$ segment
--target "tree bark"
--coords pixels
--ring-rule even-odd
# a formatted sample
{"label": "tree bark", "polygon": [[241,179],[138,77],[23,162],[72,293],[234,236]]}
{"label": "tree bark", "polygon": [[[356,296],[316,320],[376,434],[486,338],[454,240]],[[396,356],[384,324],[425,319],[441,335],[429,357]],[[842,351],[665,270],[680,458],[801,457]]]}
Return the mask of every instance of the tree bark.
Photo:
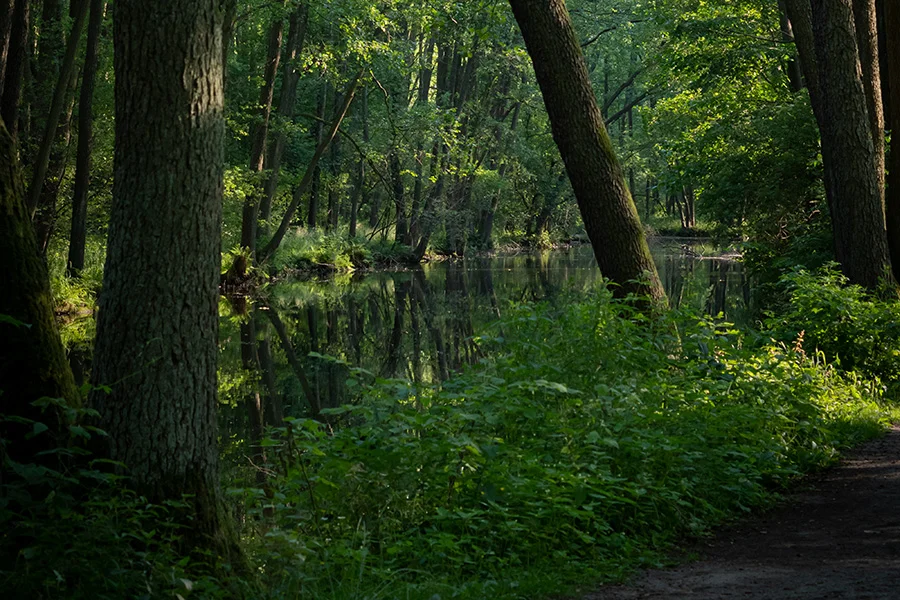
{"label": "tree bark", "polygon": [[247,567],[224,504],[218,471],[217,414],[218,295],[223,184],[224,100],[223,96],[222,17],[219,0],[117,0],[114,15],[115,85],[115,176],[107,258],[97,324],[93,384],[109,386],[109,392],[95,391],[90,398],[103,417],[103,424],[110,437],[110,458],[127,464],[133,488],[152,502],[181,501],[186,493],[192,499],[183,516],[189,523],[182,541],[186,549],[208,548],[243,571]]}
{"label": "tree bark", "polygon": [[42,422],[50,428],[50,432],[27,439],[26,435],[32,432],[32,425],[5,421],[0,427],[0,437],[6,442],[4,450],[14,460],[27,463],[34,459],[36,453],[57,446],[64,429],[60,412],[51,407],[45,415],[31,403],[44,397],[61,398],[71,407],[80,405],[80,397],[59,336],[46,264],[39,255],[34,232],[25,203],[14,142],[4,126],[0,123],[0,280],[6,282],[4,293],[0,295],[0,315],[14,319],[19,323],[0,322],[0,398],[4,414]]}
{"label": "tree bark", "polygon": [[591,240],[601,273],[615,284],[614,295],[622,297],[632,293],[649,298],[651,304],[665,304],[665,295],[649,250],[635,205],[626,187],[621,167],[613,151],[590,81],[586,65],[567,10],[564,0],[509,0],[522,32],[545,102],[554,138],[566,166],[588,235]]}
{"label": "tree bark", "polygon": [[877,19],[874,0],[853,0],[853,8],[860,64],[862,71],[862,82],[864,88],[870,128],[875,154],[875,166],[879,189],[883,190],[885,183],[885,140],[884,131],[885,127],[881,89],[881,73],[878,48]]}
{"label": "tree bark", "polygon": [[820,125],[826,173],[832,189],[832,219],[836,257],[848,279],[873,291],[885,275],[890,276],[891,263],[888,250],[883,202],[883,189],[878,171],[878,161],[867,105],[866,87],[861,66],[852,4],[850,0],[812,0],[813,31],[822,97],[822,118]]}
{"label": "tree bark", "polygon": [[78,140],[70,235],[67,264],[67,274],[72,277],[78,277],[84,267],[86,236],[87,203],[90,180],[93,116],[92,111],[97,66],[100,31],[106,4],[105,0],[90,0],[90,15],[83,73],[79,102],[78,127]]}
{"label": "tree bark", "polygon": [[[886,194],[887,227],[894,277],[900,282],[900,36],[895,34],[886,36],[886,59],[888,74],[890,103],[892,107],[891,120],[888,126],[892,133],[892,146],[889,157],[888,174],[888,182]],[[900,6],[896,1],[892,0],[884,3],[885,31],[900,32]]]}

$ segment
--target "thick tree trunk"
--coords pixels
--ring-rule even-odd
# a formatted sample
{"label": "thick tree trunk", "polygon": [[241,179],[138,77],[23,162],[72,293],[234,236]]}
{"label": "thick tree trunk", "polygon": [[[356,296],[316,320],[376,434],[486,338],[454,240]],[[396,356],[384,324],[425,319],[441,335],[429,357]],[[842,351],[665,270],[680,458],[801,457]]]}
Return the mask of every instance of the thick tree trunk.
{"label": "thick tree trunk", "polygon": [[[883,190],[885,183],[885,140],[884,131],[885,127],[881,89],[881,73],[878,48],[877,22],[874,0],[853,0],[853,8],[859,57],[866,100],[866,105],[875,154],[875,166],[879,188]],[[900,35],[900,30],[895,34]]]}
{"label": "thick tree trunk", "polygon": [[27,66],[28,46],[28,34],[30,26],[30,5],[29,0],[15,0],[14,9],[12,15],[11,31],[2,98],[0,102],[0,114],[14,142],[19,128],[19,108],[22,92],[22,86]]}
{"label": "thick tree trunk", "polygon": [[632,293],[648,297],[652,303],[664,304],[665,294],[657,274],[634,203],[626,187],[621,167],[616,158],[591,86],[586,66],[564,0],[509,0],[522,32],[545,102],[555,140],[566,166],[588,235],[591,240],[601,272],[616,285],[614,292],[619,297]]}
{"label": "thick tree trunk", "polygon": [[15,146],[5,127],[0,124],[0,280],[6,283],[0,298],[0,315],[14,319],[19,323],[0,321],[0,398],[4,414],[42,422],[50,428],[49,433],[27,438],[33,429],[31,425],[5,421],[0,428],[0,437],[6,442],[4,451],[15,460],[25,462],[33,460],[36,453],[57,446],[64,426],[59,413],[51,407],[45,415],[31,403],[44,397],[61,398],[71,406],[78,406],[80,398],[58,333],[46,264],[39,255],[30,216],[25,205]]}
{"label": "thick tree trunk", "polygon": [[90,0],[90,14],[85,61],[79,100],[78,129],[78,140],[70,235],[67,265],[67,275],[74,277],[78,277],[84,266],[86,238],[87,203],[90,179],[93,117],[92,110],[97,66],[100,31],[106,4],[105,0]]}
{"label": "thick tree trunk", "polygon": [[874,290],[884,275],[891,275],[883,203],[883,189],[880,184],[877,154],[873,141],[872,128],[867,109],[866,87],[863,82],[851,0],[812,0],[813,23],[820,83],[823,91],[823,119],[820,125],[826,171],[826,177],[830,177],[832,190],[832,217],[836,257],[849,281]]}
{"label": "thick tree trunk", "polygon": [[192,500],[185,516],[190,522],[183,542],[187,548],[208,548],[244,569],[245,564],[224,505],[219,476],[217,436],[217,345],[224,126],[223,108],[222,19],[219,0],[117,0],[114,13],[116,134],[115,175],[107,257],[99,311],[92,382],[111,387],[108,394],[98,390],[90,396],[110,437],[110,457],[127,465],[132,487],[152,502],[181,501],[186,493]]}
{"label": "thick tree trunk", "polygon": [[900,32],[900,4],[893,0],[884,3],[885,30],[896,33],[886,36],[886,52],[890,103],[892,107],[891,120],[888,126],[892,133],[892,147],[890,152],[888,169],[889,175],[886,198],[887,225],[894,277],[900,282],[900,36],[895,32]]}

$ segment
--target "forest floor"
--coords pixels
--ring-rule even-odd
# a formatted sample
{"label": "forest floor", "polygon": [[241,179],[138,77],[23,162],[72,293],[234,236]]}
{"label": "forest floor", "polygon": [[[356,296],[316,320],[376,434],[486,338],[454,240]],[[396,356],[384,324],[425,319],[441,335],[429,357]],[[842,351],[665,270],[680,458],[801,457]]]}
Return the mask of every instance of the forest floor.
{"label": "forest floor", "polygon": [[694,600],[732,599],[757,600],[900,599],[900,426],[895,426],[883,437],[872,441],[851,452],[835,467],[805,480],[777,506],[764,514],[723,530],[713,537],[686,549],[685,555],[699,560],[669,569],[643,571],[627,584],[601,588],[583,600],[689,599]]}

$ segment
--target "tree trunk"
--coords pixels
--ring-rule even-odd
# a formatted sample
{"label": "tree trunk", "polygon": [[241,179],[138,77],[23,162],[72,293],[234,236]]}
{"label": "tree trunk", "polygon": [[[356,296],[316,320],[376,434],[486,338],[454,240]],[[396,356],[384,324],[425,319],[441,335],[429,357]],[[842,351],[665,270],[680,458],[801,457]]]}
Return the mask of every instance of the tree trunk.
{"label": "tree trunk", "polygon": [[616,158],[591,86],[586,66],[564,0],[509,0],[523,34],[545,102],[554,138],[566,166],[588,235],[591,240],[601,272],[615,284],[614,295],[623,297],[631,293],[648,297],[653,304],[665,304],[665,294],[657,274],[634,203],[626,187],[621,167]]}
{"label": "tree trunk", "polygon": [[84,267],[86,236],[87,203],[90,179],[93,117],[92,110],[97,66],[100,31],[106,4],[105,0],[90,0],[90,15],[85,59],[79,103],[78,128],[78,140],[70,235],[67,265],[67,275],[77,278]]}
{"label": "tree trunk", "polygon": [[10,37],[2,98],[0,102],[0,115],[6,125],[11,137],[15,143],[19,127],[19,106],[21,98],[23,80],[27,66],[28,46],[28,34],[30,27],[30,5],[29,0],[16,0],[12,16],[12,29]]}
{"label": "tree trunk", "polygon": [[878,154],[873,142],[872,123],[868,115],[866,87],[863,81],[851,0],[812,0],[813,29],[823,104],[823,118],[820,124],[826,173],[832,189],[832,219],[836,257],[844,273],[852,282],[874,290],[884,275],[891,275],[883,202],[883,189],[878,171]]}
{"label": "tree trunk", "polygon": [[[789,89],[794,93],[799,92],[803,87],[802,75],[799,63],[795,58],[791,57],[785,63],[784,68],[789,84]],[[784,0],[778,0],[782,42],[789,43],[795,41],[792,24],[788,16],[787,8]]]}
{"label": "tree trunk", "polygon": [[[312,178],[307,220],[307,227],[310,229],[317,229],[317,221],[321,188],[321,170],[318,159],[313,168]],[[321,87],[316,106],[316,120],[313,127],[313,134],[316,146],[318,147],[322,145],[324,130],[324,120],[327,98],[327,93],[328,83],[323,81]]]}
{"label": "tree trunk", "polygon": [[900,6],[896,1],[892,0],[884,3],[885,30],[896,32],[886,38],[886,51],[890,103],[892,107],[891,120],[888,126],[892,133],[892,147],[890,152],[888,169],[889,177],[887,188],[886,203],[888,233],[894,277],[900,282],[900,37],[895,33],[900,31]]}
{"label": "tree trunk", "polygon": [[[268,36],[267,54],[262,85],[260,91],[258,106],[259,113],[251,129],[251,149],[249,167],[251,174],[261,174],[263,170],[276,77],[281,56],[282,37],[284,26],[282,16],[279,14],[271,25]],[[255,259],[259,210],[259,191],[255,188],[245,197],[242,214],[241,246],[249,251],[250,256]],[[235,273],[239,276],[243,276],[247,273]]]}
{"label": "tree trunk", "polygon": [[285,125],[293,117],[298,82],[300,74],[297,63],[305,41],[308,19],[308,4],[302,3],[291,16],[287,45],[287,50],[278,107],[276,114],[281,123],[266,158],[265,165],[270,172],[264,187],[264,195],[260,203],[259,216],[263,223],[261,233],[265,233],[267,229],[266,223],[271,215],[271,208],[277,189],[282,158],[286,141]]}
{"label": "tree trunk", "polygon": [[0,0],[0,96],[2,96],[11,37],[12,33],[12,23],[15,4],[15,0]]}
{"label": "tree trunk", "polygon": [[[881,89],[881,73],[878,49],[877,21],[874,0],[853,0],[854,18],[860,64],[862,71],[862,81],[865,93],[870,128],[875,154],[875,166],[879,189],[883,190],[885,183],[885,140],[884,131],[885,127]],[[900,30],[895,34],[900,35]]]}
{"label": "tree trunk", "polygon": [[35,235],[25,203],[14,142],[0,123],[0,280],[6,282],[4,293],[0,295],[0,315],[14,319],[19,323],[0,321],[0,393],[4,414],[42,422],[50,428],[50,433],[27,438],[33,429],[31,425],[4,421],[0,427],[0,436],[5,442],[3,450],[15,460],[25,462],[33,460],[36,453],[57,446],[63,431],[61,412],[50,408],[47,415],[31,403],[44,397],[61,398],[74,407],[80,403],[80,397],[58,333],[47,267],[38,252]]}
{"label": "tree trunk", "polygon": [[334,116],[328,131],[316,148],[314,154],[309,163],[303,177],[294,190],[291,202],[282,218],[280,225],[270,241],[259,255],[259,262],[263,263],[276,251],[282,241],[301,199],[312,182],[313,173],[318,166],[321,157],[335,136],[351,104],[363,72],[359,71],[349,83],[343,97],[343,102]]}
{"label": "tree trunk", "polygon": [[192,499],[184,517],[190,522],[182,542],[187,549],[208,548],[240,569],[247,569],[223,501],[218,465],[216,368],[218,353],[218,295],[223,184],[224,113],[223,108],[222,19],[219,0],[117,0],[114,13],[116,137],[115,142],[115,176],[107,258],[99,311],[92,382],[111,387],[108,393],[97,390],[90,396],[110,437],[110,458],[127,464],[131,487],[152,502],[181,501],[186,493]]}
{"label": "tree trunk", "polygon": [[59,125],[72,79],[75,74],[75,61],[78,47],[89,3],[88,0],[78,0],[75,17],[66,47],[66,51],[53,94],[51,104],[43,132],[43,136],[33,168],[33,174],[28,193],[29,197],[28,202],[32,215],[37,210],[43,189],[50,162],[54,141],[57,137]]}

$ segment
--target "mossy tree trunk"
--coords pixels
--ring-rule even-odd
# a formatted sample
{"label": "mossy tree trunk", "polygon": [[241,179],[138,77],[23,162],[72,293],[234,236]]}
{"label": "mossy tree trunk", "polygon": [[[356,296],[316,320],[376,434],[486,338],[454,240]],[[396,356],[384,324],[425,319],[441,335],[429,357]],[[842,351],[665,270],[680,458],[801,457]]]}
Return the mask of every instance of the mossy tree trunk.
{"label": "mossy tree trunk", "polygon": [[110,392],[95,391],[91,398],[109,434],[111,458],[127,464],[133,487],[154,503],[190,496],[184,541],[186,549],[206,548],[242,566],[244,562],[224,502],[220,483],[217,437],[217,313],[223,185],[223,113],[222,14],[219,0],[117,0],[114,13],[115,89],[115,178],[106,264],[97,325],[93,383],[110,386]]}
{"label": "mossy tree trunk", "polygon": [[587,67],[564,0],[510,0],[513,12],[522,32],[546,106],[554,139],[564,160],[587,232],[592,244],[601,272],[616,285],[614,292],[618,297],[631,293],[648,297],[654,305],[665,303],[665,295],[649,250],[636,208],[625,182],[622,169],[614,153],[589,77]]}
{"label": "mossy tree trunk", "polygon": [[0,281],[4,281],[4,290],[0,297],[0,413],[42,422],[50,428],[49,432],[26,440],[26,434],[33,432],[33,426],[6,422],[0,428],[0,435],[11,457],[20,461],[30,461],[36,453],[56,446],[64,424],[59,415],[52,410],[43,414],[32,403],[44,397],[64,399],[71,406],[78,406],[80,399],[58,332],[46,264],[39,255],[33,226],[24,198],[15,145],[6,128],[0,122]]}

